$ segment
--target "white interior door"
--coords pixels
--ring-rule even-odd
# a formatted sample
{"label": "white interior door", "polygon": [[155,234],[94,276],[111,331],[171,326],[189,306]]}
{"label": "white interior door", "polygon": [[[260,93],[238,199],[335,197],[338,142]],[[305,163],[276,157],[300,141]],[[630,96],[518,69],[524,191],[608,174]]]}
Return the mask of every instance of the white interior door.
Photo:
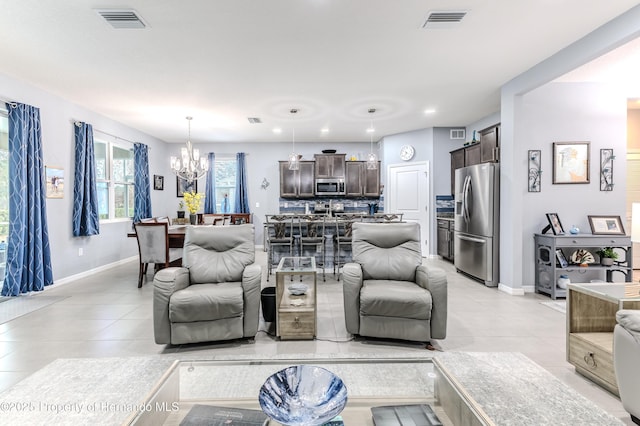
{"label": "white interior door", "polygon": [[431,228],[429,224],[429,187],[428,162],[418,162],[414,163],[389,165],[387,169],[387,182],[385,187],[384,210],[388,213],[402,213],[404,221],[418,222],[421,229],[422,255],[426,257],[430,253],[429,249],[431,238]]}

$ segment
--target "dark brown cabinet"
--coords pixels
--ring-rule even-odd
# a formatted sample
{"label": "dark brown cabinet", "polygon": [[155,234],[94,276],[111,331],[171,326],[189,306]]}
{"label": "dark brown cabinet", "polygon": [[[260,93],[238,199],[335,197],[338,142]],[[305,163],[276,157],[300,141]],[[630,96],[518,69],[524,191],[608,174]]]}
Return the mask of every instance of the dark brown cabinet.
{"label": "dark brown cabinet", "polygon": [[437,253],[443,258],[452,261],[454,260],[454,240],[453,236],[454,232],[454,222],[451,220],[441,219],[437,219]]}
{"label": "dark brown cabinet", "polygon": [[480,133],[480,156],[481,154],[480,162],[499,162],[499,134],[500,126],[498,125],[482,130]]}
{"label": "dark brown cabinet", "polygon": [[345,178],[345,154],[314,154],[315,164],[315,178]]}
{"label": "dark brown cabinet", "polygon": [[345,184],[346,196],[359,197],[357,196],[372,197],[378,197],[380,194],[380,162],[378,162],[378,167],[375,169],[367,169],[367,163],[363,161],[349,161],[345,163],[345,169],[346,173]]}
{"label": "dark brown cabinet", "polygon": [[310,198],[314,197],[314,179],[315,161],[300,161],[300,165],[299,170],[289,170],[289,165],[287,161],[279,161],[280,175],[280,197],[285,198]]}

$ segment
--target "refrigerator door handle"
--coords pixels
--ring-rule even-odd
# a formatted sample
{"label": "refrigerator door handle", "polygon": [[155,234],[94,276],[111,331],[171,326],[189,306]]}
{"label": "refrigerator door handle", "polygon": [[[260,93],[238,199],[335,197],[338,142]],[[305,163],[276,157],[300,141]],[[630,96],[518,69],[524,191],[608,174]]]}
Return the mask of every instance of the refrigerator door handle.
{"label": "refrigerator door handle", "polygon": [[466,176],[465,181],[463,187],[463,212],[464,218],[467,223],[470,221],[470,215],[468,207],[468,196],[470,188],[471,182],[471,176]]}
{"label": "refrigerator door handle", "polygon": [[486,240],[478,238],[477,238],[461,235],[458,236],[459,239],[473,242],[485,244],[486,242]]}

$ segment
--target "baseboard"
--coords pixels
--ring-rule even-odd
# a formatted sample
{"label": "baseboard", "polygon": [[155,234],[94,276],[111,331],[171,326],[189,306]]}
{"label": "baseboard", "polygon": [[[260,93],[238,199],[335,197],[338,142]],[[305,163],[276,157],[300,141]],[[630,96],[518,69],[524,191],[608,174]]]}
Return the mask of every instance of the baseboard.
{"label": "baseboard", "polygon": [[514,296],[522,296],[526,293],[525,292],[523,288],[515,288],[499,283],[498,286],[498,290]]}

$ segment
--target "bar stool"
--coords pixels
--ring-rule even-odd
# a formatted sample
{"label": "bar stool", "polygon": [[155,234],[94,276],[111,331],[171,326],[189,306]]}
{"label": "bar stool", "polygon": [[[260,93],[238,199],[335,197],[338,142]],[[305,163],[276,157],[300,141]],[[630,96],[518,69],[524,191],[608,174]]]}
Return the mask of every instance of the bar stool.
{"label": "bar stool", "polygon": [[335,221],[335,233],[333,237],[333,248],[334,278],[336,275],[336,270],[339,272],[340,267],[346,263],[346,257],[342,263],[340,253],[346,249],[351,250],[351,242],[352,238],[351,233],[353,223],[363,221],[363,214],[336,214]]}
{"label": "bar stool", "polygon": [[[268,251],[268,257],[267,261],[268,265],[267,281],[269,281],[269,276],[271,275],[274,264],[274,253],[278,247],[288,249],[288,255],[293,257],[293,243],[294,239],[293,234],[293,215],[266,215],[266,222],[265,220]],[[279,264],[275,261],[275,265]]]}
{"label": "bar stool", "polygon": [[[326,265],[325,240],[326,239],[325,230],[325,215],[310,215],[301,215],[297,216],[299,247],[299,256],[305,256],[305,249],[308,251],[310,247],[313,251],[313,255],[316,259],[316,265],[322,265],[323,281],[326,281],[325,271]],[[317,259],[319,254],[320,260]]]}

